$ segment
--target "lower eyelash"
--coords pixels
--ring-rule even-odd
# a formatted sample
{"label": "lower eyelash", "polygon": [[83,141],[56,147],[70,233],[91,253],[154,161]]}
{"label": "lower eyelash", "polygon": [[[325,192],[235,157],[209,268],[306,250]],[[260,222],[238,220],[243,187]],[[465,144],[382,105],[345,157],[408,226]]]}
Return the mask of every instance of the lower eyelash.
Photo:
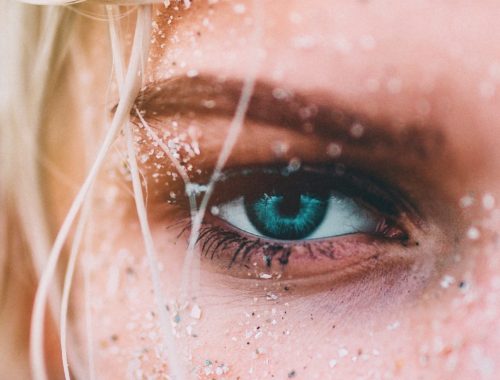
{"label": "lower eyelash", "polygon": [[[267,267],[271,267],[273,259],[277,256],[280,264],[284,265],[288,264],[289,257],[291,256],[292,250],[290,246],[280,244],[263,242],[259,239],[250,239],[232,231],[225,230],[221,227],[217,226],[208,225],[202,228],[198,241],[200,245],[201,251],[204,256],[213,259],[220,249],[223,251],[231,245],[235,245],[228,268],[229,268],[239,260],[242,263],[249,262],[257,249],[261,248],[264,250],[263,257]],[[301,245],[308,245],[307,242]]]}
{"label": "lower eyelash", "polygon": [[[201,254],[211,260],[215,258],[228,262],[227,267],[229,269],[236,263],[244,265],[249,264],[252,259],[261,259],[267,268],[271,268],[273,262],[279,263],[281,267],[287,266],[295,250],[299,248],[303,251],[308,252],[308,256],[313,260],[319,257],[325,257],[333,260],[341,258],[337,253],[336,246],[332,239],[290,242],[284,244],[277,242],[266,241],[260,238],[253,238],[247,237],[237,232],[226,229],[220,226],[206,223],[201,229],[197,242],[201,250]],[[402,246],[406,246],[408,242],[408,235],[395,227],[389,221],[384,221],[379,224],[376,235],[389,240],[399,242]],[[224,253],[224,258],[219,257],[221,252]]]}

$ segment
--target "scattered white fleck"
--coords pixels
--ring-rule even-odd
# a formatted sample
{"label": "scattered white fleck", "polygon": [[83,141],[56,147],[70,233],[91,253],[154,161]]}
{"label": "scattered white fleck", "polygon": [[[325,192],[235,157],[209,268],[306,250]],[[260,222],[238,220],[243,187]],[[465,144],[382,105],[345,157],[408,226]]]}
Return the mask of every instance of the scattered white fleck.
{"label": "scattered white fleck", "polygon": [[189,196],[193,195],[197,195],[203,192],[207,192],[206,191],[208,187],[206,185],[202,185],[195,183],[190,183],[186,185],[185,190],[187,195]]}
{"label": "scattered white fleck", "polygon": [[387,329],[390,330],[395,330],[400,327],[400,322],[398,321],[396,321],[392,323],[387,326]]}
{"label": "scattered white fleck", "polygon": [[482,199],[482,202],[484,209],[489,210],[493,209],[495,205],[495,199],[492,194],[488,193],[484,195]]}
{"label": "scattered white fleck", "polygon": [[256,354],[258,355],[262,355],[266,353],[267,352],[265,348],[261,347],[258,347],[256,350]]}
{"label": "scattered white fleck", "polygon": [[192,308],[190,313],[190,317],[196,319],[200,319],[201,317],[201,311],[200,307],[196,304],[194,304]]}
{"label": "scattered white fleck", "polygon": [[106,286],[106,294],[109,298],[110,297],[114,296],[118,290],[120,281],[120,277],[119,266],[115,265],[113,266],[112,266],[108,272],[108,278]]}
{"label": "scattered white fleck", "polygon": [[337,364],[337,360],[333,359],[332,358],[329,362],[329,364],[330,368],[334,368]]}
{"label": "scattered white fleck", "polygon": [[190,69],[189,71],[188,69],[187,75],[186,73],[187,77],[191,78],[195,77],[199,75],[199,72],[195,69]]}
{"label": "scattered white fleck", "polygon": [[338,355],[340,358],[344,357],[348,355],[348,350],[345,348],[340,348],[338,351]]}
{"label": "scattered white fleck", "polygon": [[474,198],[470,195],[465,195],[459,200],[459,204],[461,208],[467,208],[473,205],[474,203]]}
{"label": "scattered white fleck", "polygon": [[279,297],[275,294],[271,292],[267,292],[269,293],[266,293],[266,299],[269,300],[277,300]]}
{"label": "scattered white fleck", "polygon": [[265,273],[260,273],[259,276],[259,278],[264,279],[271,279],[272,277],[272,275]]}
{"label": "scattered white fleck", "polygon": [[471,240],[475,240],[479,239],[480,235],[480,232],[478,228],[474,227],[470,227],[467,231],[467,238],[469,238]]}
{"label": "scattered white fleck", "polygon": [[359,123],[356,122],[351,126],[350,131],[351,136],[355,138],[359,138],[363,135],[364,131],[364,126]]}
{"label": "scattered white fleck", "polygon": [[176,193],[174,191],[170,191],[170,192],[169,194],[171,199],[176,199]]}
{"label": "scattered white fleck", "polygon": [[449,286],[455,283],[455,279],[454,277],[449,275],[444,275],[440,282],[440,286],[445,289],[449,288]]}
{"label": "scattered white fleck", "polygon": [[290,92],[280,87],[277,87],[272,90],[272,94],[274,98],[278,100],[282,100],[286,99],[290,96]]}
{"label": "scattered white fleck", "polygon": [[213,109],[216,105],[216,101],[214,100],[209,99],[207,100],[203,100],[202,103],[203,106],[208,109]]}
{"label": "scattered white fleck", "polygon": [[242,14],[246,12],[246,6],[244,4],[238,3],[233,6],[233,11],[237,14]]}
{"label": "scattered white fleck", "polygon": [[258,338],[262,337],[263,334],[262,331],[258,331],[254,336],[255,339],[260,339]]}
{"label": "scattered white fleck", "polygon": [[299,170],[301,166],[301,161],[299,158],[295,157],[290,160],[288,165],[287,167],[287,171],[291,173],[291,172],[295,172]]}
{"label": "scattered white fleck", "polygon": [[289,149],[289,145],[281,141],[277,141],[272,145],[272,149],[274,153],[275,153],[277,157],[282,157]]}
{"label": "scattered white fleck", "polygon": [[317,41],[315,37],[314,36],[306,35],[300,35],[302,36],[297,36],[293,38],[292,39],[292,45],[294,48],[301,49],[310,49],[317,45]]}
{"label": "scattered white fleck", "polygon": [[474,364],[481,374],[483,378],[489,378],[494,373],[495,365],[494,360],[486,355],[483,348],[479,346],[473,346],[470,351],[470,354]]}
{"label": "scattered white fleck", "polygon": [[367,51],[372,50],[376,47],[376,43],[375,38],[371,35],[364,35],[360,38],[359,42],[362,49]]}
{"label": "scattered white fleck", "polygon": [[336,143],[330,143],[327,147],[326,151],[327,155],[333,158],[337,158],[341,155],[342,151],[342,146]]}
{"label": "scattered white fleck", "polygon": [[212,206],[210,210],[211,214],[215,216],[219,215],[220,211],[220,209],[216,206]]}

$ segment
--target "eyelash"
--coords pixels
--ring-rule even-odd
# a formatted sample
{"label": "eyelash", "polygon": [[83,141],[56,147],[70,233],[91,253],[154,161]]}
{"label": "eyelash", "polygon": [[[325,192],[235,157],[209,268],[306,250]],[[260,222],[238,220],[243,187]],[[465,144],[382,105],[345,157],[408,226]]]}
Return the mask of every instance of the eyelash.
{"label": "eyelash", "polygon": [[[227,252],[227,249],[233,246],[229,255],[231,258],[227,266],[229,270],[233,265],[238,263],[247,264],[257,256],[261,256],[266,266],[270,269],[276,257],[281,266],[286,266],[289,262],[290,258],[296,247],[301,247],[307,250],[311,259],[315,259],[320,255],[334,260],[337,259],[334,238],[309,240],[284,243],[279,243],[258,238],[249,238],[237,232],[229,230],[206,222],[202,228],[197,242],[200,246],[202,255],[213,260],[218,252],[222,251]],[[408,243],[408,235],[401,235],[397,237],[391,235],[392,227],[386,224],[378,229],[373,237],[379,237],[388,241],[396,241],[405,247]]]}
{"label": "eyelash", "polygon": [[[229,269],[238,264],[246,266],[252,261],[260,259],[267,268],[271,267],[273,262],[279,263],[281,268],[285,267],[297,251],[306,252],[312,260],[321,256],[336,260],[347,255],[345,247],[339,247],[337,243],[346,237],[342,236],[326,238],[283,242],[265,238],[249,236],[216,217],[207,214],[203,223],[197,242],[203,256],[212,260],[216,259],[224,266]],[[332,175],[338,171],[338,166],[331,167],[319,166],[310,167],[306,165],[303,170],[307,173],[313,172],[332,176],[337,180],[341,177],[343,182],[340,187],[349,188],[353,194],[364,196],[365,207],[372,207],[381,218],[376,230],[370,237],[375,243],[396,243],[406,247],[409,243],[409,235],[407,225],[408,220],[401,221],[402,215],[409,216],[417,215],[415,209],[398,193],[384,190],[382,186],[377,184],[367,176],[346,172],[342,165],[342,175]],[[284,168],[254,168],[234,169],[226,172],[223,180],[217,184],[211,206],[232,200],[235,196],[248,195],[249,186],[244,184],[244,179],[250,180],[252,184],[266,182],[257,180],[255,177],[275,176],[282,172]],[[356,250],[356,245],[351,243],[349,250]],[[235,178],[240,180],[240,186],[235,186]],[[190,227],[189,223],[183,230],[184,231]]]}

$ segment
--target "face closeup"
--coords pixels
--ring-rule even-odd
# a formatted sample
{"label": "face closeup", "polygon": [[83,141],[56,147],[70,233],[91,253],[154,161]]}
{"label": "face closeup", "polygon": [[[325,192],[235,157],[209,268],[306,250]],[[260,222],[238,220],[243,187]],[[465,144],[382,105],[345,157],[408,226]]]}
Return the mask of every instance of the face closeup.
{"label": "face closeup", "polygon": [[[500,225],[500,64],[498,2],[277,0],[271,1],[199,0],[186,9],[182,3],[152,6],[151,43],[142,87],[131,114],[131,124],[155,257],[148,255],[134,203],[125,134],[118,138],[95,187],[71,303],[70,322],[78,335],[74,350],[100,379],[164,379],[174,366],[187,378],[212,379],[494,379],[500,367],[500,243],[498,232]],[[58,101],[74,114],[76,128],[63,128],[69,140],[67,152],[59,147],[53,160],[77,179],[83,177],[81,131],[95,136],[111,116],[102,112],[103,106],[114,108],[108,89],[109,76],[95,67],[111,67],[109,45],[99,41],[106,27],[96,22],[81,43],[89,49],[75,57],[76,79],[65,84],[72,97],[62,96]],[[53,215],[62,215],[60,184],[52,180]],[[172,359],[164,335],[172,330],[176,356]],[[203,217],[191,206],[203,204]],[[167,310],[169,322],[161,318]]]}

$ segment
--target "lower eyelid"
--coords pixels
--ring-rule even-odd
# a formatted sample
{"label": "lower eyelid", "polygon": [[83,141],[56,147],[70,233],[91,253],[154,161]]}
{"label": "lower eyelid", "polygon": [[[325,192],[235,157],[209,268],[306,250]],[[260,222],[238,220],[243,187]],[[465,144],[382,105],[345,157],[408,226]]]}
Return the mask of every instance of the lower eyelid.
{"label": "lower eyelid", "polygon": [[222,272],[235,277],[251,279],[301,279],[326,275],[332,280],[363,270],[368,270],[382,262],[393,261],[411,261],[413,256],[409,253],[413,247],[398,241],[390,241],[380,237],[364,234],[353,234],[332,238],[293,242],[271,242],[257,238],[245,236],[241,233],[216,224],[206,223],[202,230],[201,237],[199,244],[202,256],[215,271]]}

